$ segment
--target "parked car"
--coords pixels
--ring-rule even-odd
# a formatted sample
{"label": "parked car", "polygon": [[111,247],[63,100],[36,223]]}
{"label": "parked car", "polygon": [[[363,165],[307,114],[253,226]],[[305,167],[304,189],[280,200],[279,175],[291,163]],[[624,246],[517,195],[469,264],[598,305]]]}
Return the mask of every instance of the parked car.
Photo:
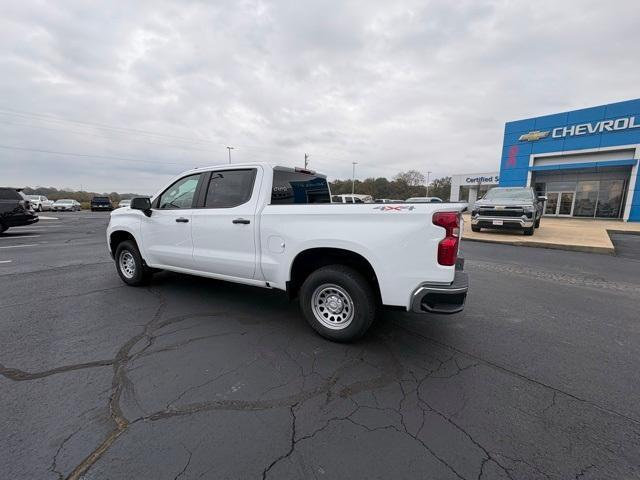
{"label": "parked car", "polygon": [[26,197],[29,201],[33,210],[40,212],[47,210],[51,210],[51,207],[53,202],[49,201],[47,197],[42,195],[27,195]]}
{"label": "parked car", "polygon": [[25,195],[18,189],[12,188],[0,187],[0,233],[4,232],[11,227],[30,225],[38,222],[39,218],[30,207],[29,202]]}
{"label": "parked car", "polygon": [[405,203],[405,201],[403,200],[383,199],[375,199],[374,203]]}
{"label": "parked car", "polygon": [[442,199],[441,199],[437,197],[411,197],[406,200],[406,203],[443,203]]}
{"label": "parked car", "polygon": [[119,208],[129,207],[131,203],[131,199],[124,199],[119,202],[118,207]]}
{"label": "parked car", "polygon": [[91,211],[101,211],[105,210],[110,211],[114,210],[113,204],[110,198],[106,196],[94,196],[91,201],[90,204]]}
{"label": "parked car", "polygon": [[374,203],[373,197],[369,195],[355,194],[343,194],[339,195],[332,195],[331,199],[333,203]]}
{"label": "parked car", "polygon": [[129,209],[118,209],[111,214],[106,239],[119,276],[127,284],[134,286],[146,284],[157,269],[161,269],[286,291],[291,298],[298,297],[303,315],[312,327],[324,337],[338,341],[350,341],[363,335],[371,325],[381,305],[388,305],[419,313],[454,313],[463,310],[468,287],[458,254],[461,217],[458,204],[372,205],[332,205],[326,176],[307,170],[273,166],[263,162],[202,168],[184,172],[151,198],[133,198]]}
{"label": "parked car", "polygon": [[54,211],[80,211],[81,207],[80,203],[75,200],[71,199],[61,199],[54,202],[52,209]]}
{"label": "parked car", "polygon": [[471,227],[473,232],[480,232],[482,228],[505,229],[522,229],[525,235],[534,235],[535,228],[539,228],[543,211],[544,202],[547,197],[538,197],[532,187],[496,187],[489,190],[482,199],[476,202],[471,212]]}

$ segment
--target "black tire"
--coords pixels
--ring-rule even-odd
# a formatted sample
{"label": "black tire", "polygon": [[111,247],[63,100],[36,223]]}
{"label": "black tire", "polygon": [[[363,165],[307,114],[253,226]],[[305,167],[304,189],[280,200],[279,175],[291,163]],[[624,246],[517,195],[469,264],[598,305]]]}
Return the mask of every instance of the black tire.
{"label": "black tire", "polygon": [[531,236],[534,234],[535,228],[534,226],[526,228],[523,231],[525,236]]}
{"label": "black tire", "polygon": [[42,212],[43,210],[41,205],[39,205],[37,210],[38,212]]}
{"label": "black tire", "polygon": [[7,229],[8,231],[8,227],[6,227],[1,221],[0,223],[0,234],[4,233]]}
{"label": "black tire", "polygon": [[[127,284],[133,286],[140,286],[148,284],[152,276],[152,271],[145,265],[135,242],[129,240],[121,242],[117,247],[114,258],[115,259],[116,269],[121,279]],[[123,264],[127,259],[120,259],[129,253],[133,263],[129,265],[130,270],[123,270]]]}
{"label": "black tire", "polygon": [[540,226],[541,220],[540,216],[535,222],[535,228],[539,228]]}
{"label": "black tire", "polygon": [[[340,342],[347,342],[355,340],[363,336],[370,327],[377,315],[378,309],[378,299],[372,286],[357,270],[343,265],[329,265],[312,272],[306,279],[300,289],[299,295],[300,307],[307,321],[316,332],[330,340]],[[317,299],[322,303],[322,298],[326,299],[333,298],[343,307],[342,311],[338,313],[328,311],[328,301],[325,308],[322,304],[315,303]],[[344,316],[346,325],[342,327],[339,324]],[[333,324],[333,328],[326,326],[322,321]],[[320,315],[327,318],[320,321]],[[318,319],[314,310],[318,312]]]}
{"label": "black tire", "polygon": [[481,227],[474,225],[472,225],[471,228],[473,232],[481,232]]}

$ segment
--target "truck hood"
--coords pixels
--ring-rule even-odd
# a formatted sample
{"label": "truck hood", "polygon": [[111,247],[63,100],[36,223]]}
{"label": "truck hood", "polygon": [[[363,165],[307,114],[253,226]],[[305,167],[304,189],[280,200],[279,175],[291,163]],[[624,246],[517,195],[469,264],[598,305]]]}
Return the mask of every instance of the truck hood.
{"label": "truck hood", "polygon": [[532,206],[534,202],[528,201],[505,200],[503,201],[499,200],[493,201],[495,200],[480,200],[475,203],[475,207],[500,205],[503,206]]}

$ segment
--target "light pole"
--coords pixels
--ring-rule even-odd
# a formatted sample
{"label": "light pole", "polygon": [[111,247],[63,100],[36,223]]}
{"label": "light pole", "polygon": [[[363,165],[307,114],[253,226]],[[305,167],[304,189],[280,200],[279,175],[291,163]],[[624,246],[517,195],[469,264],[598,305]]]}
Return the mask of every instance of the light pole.
{"label": "light pole", "polygon": [[429,196],[429,192],[430,174],[433,172],[429,171],[427,173],[426,193],[427,198]]}
{"label": "light pole", "polygon": [[352,162],[353,169],[352,176],[352,196],[355,192],[355,167],[357,164],[357,162],[353,161],[355,162]]}
{"label": "light pole", "polygon": [[309,160],[309,154],[305,153],[304,156],[304,168],[307,169]]}
{"label": "light pole", "polygon": [[229,164],[231,164],[231,150],[232,150],[235,148],[231,146],[227,146],[225,147],[229,150],[228,151]]}

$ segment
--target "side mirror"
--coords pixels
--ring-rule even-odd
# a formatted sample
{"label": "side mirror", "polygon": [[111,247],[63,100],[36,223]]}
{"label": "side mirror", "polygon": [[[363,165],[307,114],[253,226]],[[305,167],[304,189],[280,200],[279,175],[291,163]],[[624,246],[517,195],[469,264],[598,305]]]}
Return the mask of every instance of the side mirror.
{"label": "side mirror", "polygon": [[151,202],[150,198],[146,197],[136,197],[131,200],[130,208],[136,210],[141,210],[146,216],[150,217],[152,212],[151,207]]}

